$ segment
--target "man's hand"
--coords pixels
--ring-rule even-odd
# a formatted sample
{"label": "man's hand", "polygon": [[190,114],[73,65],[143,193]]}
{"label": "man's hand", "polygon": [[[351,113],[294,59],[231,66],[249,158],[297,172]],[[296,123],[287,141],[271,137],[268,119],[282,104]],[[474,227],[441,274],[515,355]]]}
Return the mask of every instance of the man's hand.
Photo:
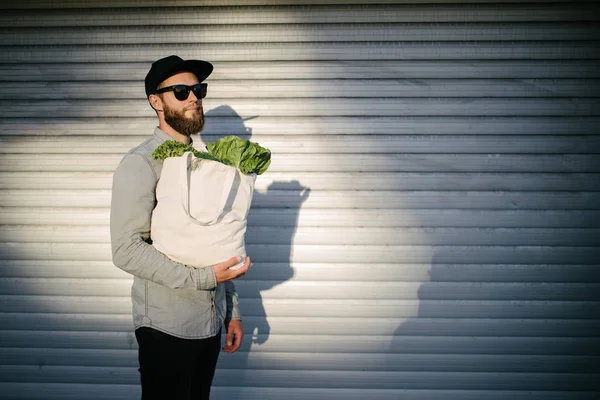
{"label": "man's hand", "polygon": [[234,257],[224,262],[213,265],[213,269],[216,277],[217,283],[221,283],[223,282],[232,280],[242,276],[247,272],[250,266],[251,262],[249,257],[246,257],[244,265],[240,268],[235,270],[229,269],[232,267],[240,263],[242,258],[238,257]]}
{"label": "man's hand", "polygon": [[241,345],[242,341],[243,333],[243,329],[241,320],[232,320],[227,323],[226,330],[226,343],[224,347],[223,346],[223,351],[230,354],[238,350]]}

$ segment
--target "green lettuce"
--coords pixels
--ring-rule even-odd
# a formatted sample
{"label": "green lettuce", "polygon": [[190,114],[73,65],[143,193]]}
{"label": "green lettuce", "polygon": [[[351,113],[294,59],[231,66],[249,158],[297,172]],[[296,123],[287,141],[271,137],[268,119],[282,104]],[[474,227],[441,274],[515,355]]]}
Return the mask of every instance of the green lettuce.
{"label": "green lettuce", "polygon": [[241,173],[248,174],[253,173],[259,175],[263,173],[268,169],[271,159],[271,151],[258,144],[234,135],[229,135],[218,140],[207,144],[206,148],[211,155],[219,159],[226,164],[240,169]]}
{"label": "green lettuce", "polygon": [[152,155],[154,159],[163,160],[168,157],[177,157],[181,156],[186,152],[191,152],[198,158],[207,159],[220,162],[224,164],[239,168],[242,173],[247,174],[253,173],[259,175],[265,172],[268,168],[270,164],[271,152],[267,149],[255,143],[234,135],[230,135],[213,142],[207,143],[206,147],[209,152],[202,152],[190,146],[174,140],[167,141],[158,146],[155,150]]}
{"label": "green lettuce", "polygon": [[186,152],[191,152],[198,158],[207,159],[222,162],[218,158],[214,157],[208,153],[199,151],[191,146],[185,144],[175,140],[170,140],[165,142],[158,146],[152,154],[154,159],[163,160],[169,157],[178,157],[182,156]]}

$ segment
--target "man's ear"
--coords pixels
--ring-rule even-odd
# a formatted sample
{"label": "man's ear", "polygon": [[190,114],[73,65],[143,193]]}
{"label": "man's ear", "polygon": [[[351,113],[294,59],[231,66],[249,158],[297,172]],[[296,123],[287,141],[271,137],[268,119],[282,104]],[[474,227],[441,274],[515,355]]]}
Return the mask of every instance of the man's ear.
{"label": "man's ear", "polygon": [[155,111],[163,111],[163,108],[162,99],[158,96],[154,94],[150,94],[148,98],[149,104],[150,102],[151,107],[155,109]]}

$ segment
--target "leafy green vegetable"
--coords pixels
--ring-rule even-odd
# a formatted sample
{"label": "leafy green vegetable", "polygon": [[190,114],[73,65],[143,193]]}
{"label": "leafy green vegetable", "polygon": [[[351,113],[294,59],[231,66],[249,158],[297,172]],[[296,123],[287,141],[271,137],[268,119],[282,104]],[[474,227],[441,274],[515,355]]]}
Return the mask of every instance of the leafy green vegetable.
{"label": "leafy green vegetable", "polygon": [[177,157],[181,156],[186,152],[191,152],[198,158],[207,159],[222,162],[216,158],[205,152],[201,152],[190,146],[175,140],[170,140],[163,143],[156,148],[152,154],[152,158],[162,160],[169,157]]}
{"label": "leafy green vegetable", "polygon": [[207,159],[220,162],[240,169],[242,173],[247,174],[254,173],[259,175],[265,172],[268,168],[270,164],[271,154],[270,150],[247,140],[233,135],[229,135],[218,140],[207,144],[208,153],[199,151],[190,146],[174,140],[170,140],[163,143],[156,148],[152,155],[154,159],[164,160],[165,158],[182,156],[186,152],[191,152],[198,158]]}
{"label": "leafy green vegetable", "polygon": [[234,135],[228,135],[214,142],[207,143],[207,149],[210,154],[218,158],[226,164],[239,168],[242,173],[247,174],[254,173],[258,175],[262,174],[268,169],[271,159],[271,151],[258,144]]}

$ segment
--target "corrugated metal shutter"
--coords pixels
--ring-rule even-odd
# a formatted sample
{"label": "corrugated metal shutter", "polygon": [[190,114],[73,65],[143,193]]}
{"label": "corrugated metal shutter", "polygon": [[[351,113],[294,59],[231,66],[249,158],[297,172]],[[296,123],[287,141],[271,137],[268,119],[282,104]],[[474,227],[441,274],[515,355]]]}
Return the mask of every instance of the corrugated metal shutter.
{"label": "corrugated metal shutter", "polygon": [[346,1],[168,1],[54,1],[22,1],[2,5],[0,37],[0,152],[0,398],[5,399],[133,399],[139,395],[135,339],[131,331],[129,277],[111,264],[107,232],[111,174],[124,152],[151,133],[156,120],[144,97],[142,81],[151,61],[173,53],[213,61],[216,68],[210,80],[208,133],[247,134],[274,151],[272,170],[259,179],[247,237],[255,268],[236,284],[243,302],[247,335],[243,352],[221,356],[213,393],[215,399],[360,400],[598,399],[599,356],[600,111],[599,10],[597,3],[449,1],[382,1],[372,5]]}

